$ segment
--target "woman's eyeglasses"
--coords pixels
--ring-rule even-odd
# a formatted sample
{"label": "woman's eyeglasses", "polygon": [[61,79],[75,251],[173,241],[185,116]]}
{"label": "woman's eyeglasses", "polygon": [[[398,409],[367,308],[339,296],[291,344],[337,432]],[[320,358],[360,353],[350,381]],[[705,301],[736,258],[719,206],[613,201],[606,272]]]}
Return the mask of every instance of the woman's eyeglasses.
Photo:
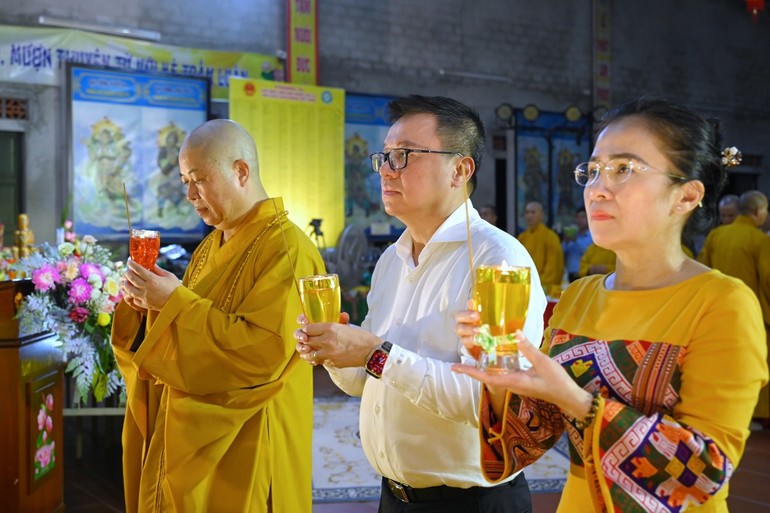
{"label": "woman's eyeglasses", "polygon": [[607,182],[614,185],[620,184],[625,182],[630,178],[633,173],[654,174],[659,174],[664,175],[682,182],[688,181],[688,177],[669,173],[655,169],[631,159],[625,158],[617,158],[605,163],[597,161],[585,162],[578,165],[574,172],[576,182],[581,186],[585,187],[595,184],[599,178],[600,174],[604,173]]}

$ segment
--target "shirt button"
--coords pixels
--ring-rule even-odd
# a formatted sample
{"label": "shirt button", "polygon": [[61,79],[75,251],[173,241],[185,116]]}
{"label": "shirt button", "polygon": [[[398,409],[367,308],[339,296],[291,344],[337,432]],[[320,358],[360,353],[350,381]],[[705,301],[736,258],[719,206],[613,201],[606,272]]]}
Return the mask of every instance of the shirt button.
{"label": "shirt button", "polygon": [[398,326],[400,326],[402,324],[402,320],[401,319],[397,319],[395,324]]}
{"label": "shirt button", "polygon": [[379,414],[381,410],[380,406],[376,406],[375,409],[375,413],[378,414]]}

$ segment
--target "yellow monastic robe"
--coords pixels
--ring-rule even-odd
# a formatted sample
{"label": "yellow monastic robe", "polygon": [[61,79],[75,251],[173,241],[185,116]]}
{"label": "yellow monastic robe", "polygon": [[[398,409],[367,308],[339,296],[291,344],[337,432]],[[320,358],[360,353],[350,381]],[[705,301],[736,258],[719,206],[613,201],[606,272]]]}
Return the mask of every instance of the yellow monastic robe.
{"label": "yellow monastic robe", "polygon": [[112,337],[113,348],[126,381],[128,398],[123,437],[126,508],[128,513],[163,512],[238,513],[254,512],[296,513],[311,512],[312,369],[297,357],[293,335],[301,308],[291,266],[293,262],[298,277],[324,272],[320,254],[306,235],[285,217],[281,198],[260,203],[250,219],[222,246],[220,230],[212,232],[195,251],[181,286],[175,290],[161,311],[148,313],[145,332],[141,332],[143,316],[122,302],[116,311]]}
{"label": "yellow monastic robe", "polygon": [[[703,263],[726,274],[740,279],[753,290],[756,295],[760,297],[760,265],[759,256],[763,244],[769,237],[759,229],[751,218],[747,216],[738,216],[733,223],[717,227],[709,233],[697,259]],[[770,321],[770,312],[762,312],[766,323]]]}
{"label": "yellow monastic robe", "polygon": [[616,265],[616,257],[615,253],[611,251],[598,246],[593,243],[587,249],[580,261],[580,268],[579,273],[580,277],[588,276],[591,266],[596,265],[603,265],[606,267],[606,271],[601,274],[608,274],[614,272]]}
{"label": "yellow monastic robe", "polygon": [[[766,329],[766,337],[770,345],[770,334],[767,330],[770,325],[770,252],[768,248],[770,237],[759,229],[749,216],[738,216],[733,223],[717,227],[709,233],[698,258],[704,264],[740,279],[750,287],[759,298]],[[754,416],[760,418],[770,418],[770,391],[767,386],[761,392]]]}
{"label": "yellow monastic robe", "polygon": [[518,239],[527,250],[534,261],[540,277],[540,281],[547,293],[560,292],[564,269],[564,253],[558,235],[543,224],[538,224],[533,230],[528,229],[519,235]]}

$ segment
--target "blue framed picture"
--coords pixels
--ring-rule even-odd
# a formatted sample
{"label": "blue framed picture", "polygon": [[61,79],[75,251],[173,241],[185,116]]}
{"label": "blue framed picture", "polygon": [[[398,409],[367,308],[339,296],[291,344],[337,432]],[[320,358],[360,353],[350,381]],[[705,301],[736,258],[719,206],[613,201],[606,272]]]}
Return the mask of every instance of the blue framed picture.
{"label": "blue framed picture", "polygon": [[90,234],[101,240],[123,241],[128,239],[128,215],[133,226],[160,231],[163,242],[199,241],[206,234],[206,227],[185,197],[185,190],[181,182],[178,165],[179,150],[185,135],[208,119],[210,87],[207,78],[143,73],[133,71],[70,65],[68,69],[70,140],[71,198],[68,209],[76,231],[82,235]]}

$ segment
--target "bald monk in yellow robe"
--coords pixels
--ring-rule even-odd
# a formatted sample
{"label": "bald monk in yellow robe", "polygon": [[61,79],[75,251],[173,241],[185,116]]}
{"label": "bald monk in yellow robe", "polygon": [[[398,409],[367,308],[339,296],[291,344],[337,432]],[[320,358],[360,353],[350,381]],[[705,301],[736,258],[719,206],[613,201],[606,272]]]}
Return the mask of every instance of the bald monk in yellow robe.
{"label": "bald monk in yellow robe", "polygon": [[579,276],[583,277],[596,274],[608,274],[615,271],[616,263],[616,256],[614,252],[603,248],[593,243],[591,243],[581,258],[579,272]]}
{"label": "bald monk in yellow robe", "polygon": [[542,285],[547,294],[557,297],[561,291],[561,286],[564,270],[564,255],[560,240],[556,233],[543,224],[544,216],[543,205],[535,200],[526,204],[524,214],[525,220],[528,226],[527,230],[518,235],[518,239],[527,250],[534,262],[539,274]]}
{"label": "bald monk in yellow robe", "polygon": [[311,513],[312,368],[301,364],[292,336],[301,307],[291,267],[298,277],[322,273],[325,267],[316,248],[302,230],[288,220],[281,198],[269,198],[261,184],[255,142],[243,128],[229,120],[211,120],[191,132],[180,150],[180,173],[187,197],[205,223],[215,228],[196,249],[182,281],[156,266],[149,271],[130,260],[122,286],[124,299],[116,310],[111,343],[127,386],[127,405],[123,431],[124,486],[127,513],[166,512],[226,513],[237,512]]}
{"label": "bald monk in yellow robe", "polygon": [[[767,245],[770,237],[760,229],[768,217],[768,198],[759,191],[747,191],[738,198],[738,215],[732,223],[720,226],[712,230],[707,237],[698,259],[703,263],[728,275],[739,278],[754,291],[760,301],[769,346],[770,348],[770,301],[767,290],[770,286],[770,275]],[[760,396],[754,416],[770,428],[770,390],[767,385],[760,392]]]}

